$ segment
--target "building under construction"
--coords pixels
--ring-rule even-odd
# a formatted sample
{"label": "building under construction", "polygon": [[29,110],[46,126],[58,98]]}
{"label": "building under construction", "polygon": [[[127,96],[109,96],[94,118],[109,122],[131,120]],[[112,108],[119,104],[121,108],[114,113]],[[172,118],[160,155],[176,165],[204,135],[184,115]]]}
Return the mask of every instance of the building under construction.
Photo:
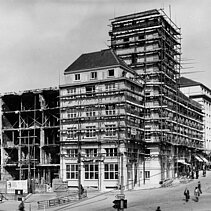
{"label": "building under construction", "polygon": [[199,104],[191,100],[179,91],[177,80],[180,74],[181,41],[181,34],[180,30],[165,13],[163,10],[150,10],[143,12],[117,17],[111,20],[111,30],[109,33],[111,40],[111,47],[121,59],[122,59],[144,80],[144,104],[145,108],[144,113],[145,122],[144,127],[144,138],[151,157],[146,157],[145,168],[148,183],[156,183],[188,172],[197,165],[194,158],[197,152],[201,152],[203,147],[203,115],[201,107]]}
{"label": "building under construction", "polygon": [[59,92],[58,88],[49,88],[47,89],[43,89],[29,90],[16,93],[14,92],[6,93],[1,96],[1,180],[22,180],[27,179],[36,181],[39,184],[51,184],[53,178],[57,178],[59,175],[60,162],[59,157],[60,157],[59,150],[59,121],[60,117],[59,100]]}
{"label": "building under construction", "polygon": [[121,184],[130,189],[140,184],[140,173],[139,168],[144,159],[143,124],[143,82],[132,69],[127,66],[111,49],[108,49],[91,53],[83,54],[64,71],[65,83],[60,86],[61,108],[61,168],[61,176],[64,181],[68,181],[68,186],[91,186],[102,190],[116,188]]}
{"label": "building under construction", "polygon": [[81,56],[64,71],[65,83],[56,88],[29,90],[17,93],[5,93],[1,97],[1,180],[13,180],[32,179],[38,183],[46,183],[51,184],[52,179],[60,177],[64,181],[68,181],[68,186],[92,186],[102,190],[122,185],[129,189],[146,184],[157,184],[173,177],[188,173],[198,166],[199,156],[203,149],[203,115],[201,105],[181,93],[177,81],[180,76],[181,38],[180,30],[162,10],[151,10],[134,14],[114,18],[111,22],[111,49],[81,55]]}

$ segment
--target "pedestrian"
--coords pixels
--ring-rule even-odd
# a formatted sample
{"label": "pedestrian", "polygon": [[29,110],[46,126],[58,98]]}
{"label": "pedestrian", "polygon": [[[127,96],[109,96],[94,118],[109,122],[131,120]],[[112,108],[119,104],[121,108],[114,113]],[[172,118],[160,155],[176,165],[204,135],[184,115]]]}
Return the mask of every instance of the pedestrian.
{"label": "pedestrian", "polygon": [[206,171],[207,170],[203,169],[203,177],[206,177]]}
{"label": "pedestrian", "polygon": [[192,169],[191,174],[191,178],[194,179],[194,171]]}
{"label": "pedestrian", "polygon": [[21,211],[25,211],[25,209],[23,201],[19,204],[19,208],[18,206],[19,209],[17,210]]}
{"label": "pedestrian", "polygon": [[81,196],[84,192],[84,189],[81,183],[80,186]]}
{"label": "pedestrian", "polygon": [[185,197],[186,201],[187,203],[190,198],[190,196],[188,188],[186,187],[185,191],[184,192]]}
{"label": "pedestrian", "polygon": [[198,187],[195,187],[194,193],[195,199],[196,197],[196,202],[200,201],[199,200],[199,191]]}
{"label": "pedestrian", "polygon": [[160,206],[158,206],[156,210],[157,211],[161,211]]}
{"label": "pedestrian", "polygon": [[198,179],[199,175],[199,170],[197,168],[196,173],[196,179]]}
{"label": "pedestrian", "polygon": [[200,194],[202,194],[201,185],[200,181],[198,181],[198,189]]}

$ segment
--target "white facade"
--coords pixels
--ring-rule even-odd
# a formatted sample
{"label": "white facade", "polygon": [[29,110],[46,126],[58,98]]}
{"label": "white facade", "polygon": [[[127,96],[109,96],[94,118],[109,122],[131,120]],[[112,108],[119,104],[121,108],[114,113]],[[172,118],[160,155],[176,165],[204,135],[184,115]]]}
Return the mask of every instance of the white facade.
{"label": "white facade", "polygon": [[203,110],[204,114],[203,123],[204,121],[204,145],[205,151],[210,152],[211,150],[211,90],[203,85],[199,83],[195,83],[197,84],[189,86],[184,84],[183,84],[180,89],[184,94],[193,99],[202,105]]}
{"label": "white facade", "polygon": [[61,157],[60,161],[61,165],[61,169],[60,176],[63,180],[68,182],[68,186],[75,187],[79,185],[79,179],[84,187],[94,187],[100,190],[112,189],[120,186],[121,172],[123,172],[124,182],[125,189],[131,189],[136,185],[140,185],[140,178],[143,178],[143,171],[140,171],[143,161],[143,138],[142,119],[140,115],[143,111],[142,100],[143,102],[142,84],[140,80],[135,77],[135,73],[130,69],[119,65],[108,66],[88,69],[71,70],[65,74],[65,84],[60,86],[61,125],[60,126],[61,134],[60,138],[61,142]]}

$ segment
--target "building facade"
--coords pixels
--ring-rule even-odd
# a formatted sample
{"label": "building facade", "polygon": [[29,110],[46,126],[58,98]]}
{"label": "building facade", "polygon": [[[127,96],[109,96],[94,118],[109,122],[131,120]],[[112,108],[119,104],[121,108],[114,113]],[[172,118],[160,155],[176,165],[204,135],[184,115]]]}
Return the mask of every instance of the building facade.
{"label": "building facade", "polygon": [[204,116],[203,120],[204,122],[204,149],[207,154],[210,154],[211,150],[211,90],[207,87],[201,83],[184,77],[182,77],[179,79],[180,85],[180,90],[186,95],[190,98],[196,101],[202,105]]}
{"label": "building facade", "polygon": [[12,92],[1,95],[1,123],[0,121],[1,129],[1,180],[5,181],[8,180],[24,180],[29,179],[29,181],[34,180],[38,184],[47,184],[51,185],[53,179],[59,177],[60,162],[59,157],[60,157],[59,146],[59,121],[60,117],[59,112],[59,92],[58,88],[45,88],[47,89],[26,90],[22,92]]}
{"label": "building facade", "polygon": [[[148,184],[158,185],[164,181],[189,172],[198,166],[198,162],[204,161],[197,156],[204,150],[204,123],[206,128],[206,149],[210,148],[210,139],[208,122],[210,103],[208,89],[203,88],[207,93],[207,97],[189,95],[190,98],[180,91],[178,81],[180,77],[180,30],[166,15],[162,10],[152,10],[119,17],[111,21],[112,28],[109,33],[111,38],[111,49],[83,54],[64,71],[65,82],[57,88],[29,90],[18,93],[6,93],[1,96],[1,180],[33,179],[40,183],[46,183],[51,184],[53,179],[60,177],[63,181],[67,181],[69,187],[75,187],[80,185],[94,187],[100,190],[112,189],[120,186],[122,180],[126,189],[131,189]],[[206,103],[207,109],[204,121],[201,100]],[[197,99],[197,102],[189,98]]]}
{"label": "building facade", "polygon": [[85,54],[82,55],[66,69],[64,73],[66,84],[60,85],[61,111],[61,135],[60,139],[61,145],[61,176],[64,181],[68,181],[68,186],[78,186],[79,183],[85,186],[91,186],[102,190],[119,187],[120,183],[120,177],[124,176],[124,186],[129,189],[140,184],[139,178],[143,178],[143,171],[141,168],[144,158],[143,125],[143,81],[136,77],[137,74],[115,55],[112,49],[102,50],[102,51]]}
{"label": "building facade", "polygon": [[201,151],[203,147],[203,116],[201,106],[181,93],[177,81],[180,75],[181,37],[180,30],[164,12],[163,10],[151,10],[143,12],[117,17],[111,20],[111,29],[109,33],[111,40],[111,47],[121,59],[122,59],[144,80],[144,99],[145,111],[144,116],[145,120],[144,127],[144,138],[146,142],[150,157],[146,157],[146,161],[145,168],[150,174],[148,182],[157,184],[159,182],[183,174],[196,164],[193,156],[196,151]]}

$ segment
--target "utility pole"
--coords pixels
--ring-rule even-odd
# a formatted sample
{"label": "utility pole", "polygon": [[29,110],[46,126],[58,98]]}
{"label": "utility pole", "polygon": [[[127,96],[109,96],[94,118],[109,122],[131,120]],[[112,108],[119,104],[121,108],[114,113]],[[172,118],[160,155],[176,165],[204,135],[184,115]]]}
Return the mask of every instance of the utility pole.
{"label": "utility pole", "polygon": [[124,181],[123,168],[124,170],[123,165],[123,155],[124,155],[121,151],[120,153],[120,159],[121,171],[120,169],[121,173],[121,180],[120,178],[121,183],[120,194],[119,194],[115,196],[119,199],[113,201],[114,205],[113,208],[118,210],[119,211],[124,211],[124,208],[127,208],[127,200],[125,200],[124,187]]}
{"label": "utility pole", "polygon": [[80,123],[79,114],[78,116],[78,196],[80,201],[81,197],[81,149],[80,134]]}
{"label": "utility pole", "polygon": [[30,147],[30,138],[29,134],[30,135],[28,130],[28,178],[29,184],[28,185],[29,189],[28,192],[31,193],[32,193],[31,180],[31,162]]}
{"label": "utility pole", "polygon": [[120,157],[121,155],[121,186],[120,195],[122,195],[123,200],[121,200],[120,210],[124,211],[124,197],[125,199],[124,190],[124,182],[123,167],[123,153],[121,153]]}

